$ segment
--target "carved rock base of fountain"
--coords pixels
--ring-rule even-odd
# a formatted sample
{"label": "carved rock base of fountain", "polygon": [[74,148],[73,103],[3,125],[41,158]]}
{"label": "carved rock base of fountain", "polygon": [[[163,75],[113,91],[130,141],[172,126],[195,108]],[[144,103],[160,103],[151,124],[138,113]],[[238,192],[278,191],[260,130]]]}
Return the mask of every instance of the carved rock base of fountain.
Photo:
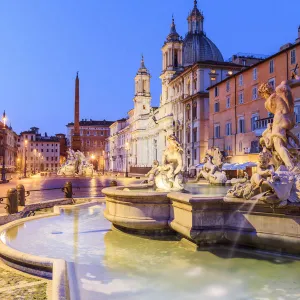
{"label": "carved rock base of fountain", "polygon": [[122,187],[112,187],[103,189],[102,193],[106,195],[106,209],[103,215],[118,229],[132,233],[136,233],[146,235],[157,235],[164,233],[169,234],[170,230],[168,223],[170,216],[170,201],[167,197],[167,192],[157,192],[149,189],[148,185],[136,185],[138,186]]}
{"label": "carved rock base of fountain", "polygon": [[187,194],[179,193],[169,193],[168,196],[171,201],[171,208],[169,225],[175,231],[198,246],[199,249],[206,246],[210,246],[218,244],[227,244],[233,247],[240,246],[248,246],[259,249],[296,255],[300,254],[300,206],[296,204],[282,208],[273,208],[266,203],[240,199],[226,198],[199,197]]}

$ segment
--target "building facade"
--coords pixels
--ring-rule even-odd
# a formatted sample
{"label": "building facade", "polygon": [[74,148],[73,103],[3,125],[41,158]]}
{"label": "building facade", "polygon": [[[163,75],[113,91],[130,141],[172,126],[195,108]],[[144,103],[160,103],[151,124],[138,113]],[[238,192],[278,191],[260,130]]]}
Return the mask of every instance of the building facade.
{"label": "building facade", "polygon": [[[300,56],[300,26],[298,32],[298,38],[294,44],[288,44],[281,47],[279,52],[225,79],[209,88],[210,107],[209,130],[209,147],[218,147],[225,152],[230,162],[234,162],[243,163],[249,161],[257,160],[257,154],[260,150],[259,143],[259,139],[263,131],[267,128],[267,124],[273,121],[273,117],[267,111],[264,106],[265,100],[260,97],[258,93],[258,88],[261,83],[269,82],[274,88],[283,81],[291,78],[293,71],[299,74]],[[300,138],[300,87],[292,89],[295,101],[295,106],[296,126],[293,132]]]}
{"label": "building facade", "polygon": [[197,7],[197,1],[194,1],[194,6],[188,17],[188,32],[183,40],[177,32],[174,19],[172,19],[170,31],[162,47],[162,71],[160,77],[162,84],[162,90],[159,107],[151,107],[150,72],[146,67],[142,56],[141,65],[134,79],[135,83],[134,105],[126,119],[111,126],[111,134],[108,140],[108,147],[111,154],[109,160],[109,169],[113,171],[125,172],[129,164],[130,171],[134,173],[144,173],[150,168],[154,160],[161,162],[163,152],[166,146],[166,137],[171,134],[175,134],[183,145],[184,151],[184,165],[188,168],[200,163],[203,159],[208,146],[209,106],[209,95],[207,88],[241,70],[245,66],[231,62],[225,62],[219,48],[204,34],[204,17]]}
{"label": "building facade", "polygon": [[17,162],[17,135],[10,126],[4,125],[1,121],[0,123],[0,145],[1,149],[0,160],[0,170],[2,170],[3,160],[3,156],[5,159],[5,167],[7,171],[13,172],[16,170]]}
{"label": "building facade", "polygon": [[[110,126],[114,122],[105,120],[101,121],[83,119],[79,123],[79,128],[80,148],[83,153],[88,157],[90,157],[96,169],[102,170],[105,163],[105,141],[110,135]],[[68,123],[67,126],[67,139],[69,142],[69,147],[73,148],[72,141],[72,137],[74,137],[74,123]]]}
{"label": "building facade", "polygon": [[25,169],[27,174],[34,174],[38,172],[46,171],[53,172],[57,172],[60,166],[60,143],[59,138],[51,136],[47,136],[47,133],[43,137],[39,132],[39,128],[33,127],[28,131],[21,132],[18,138],[18,168],[21,173],[25,173]]}

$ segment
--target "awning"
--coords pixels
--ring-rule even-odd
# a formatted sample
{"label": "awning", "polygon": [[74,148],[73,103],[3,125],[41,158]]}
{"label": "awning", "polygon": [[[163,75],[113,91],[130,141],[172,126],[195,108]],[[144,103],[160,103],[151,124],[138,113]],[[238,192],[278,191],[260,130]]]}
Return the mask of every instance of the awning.
{"label": "awning", "polygon": [[256,163],[252,162],[247,162],[243,163],[240,163],[242,164],[236,163],[231,163],[233,164],[228,163],[224,163],[222,169],[223,170],[244,170],[249,167],[256,167],[257,165]]}

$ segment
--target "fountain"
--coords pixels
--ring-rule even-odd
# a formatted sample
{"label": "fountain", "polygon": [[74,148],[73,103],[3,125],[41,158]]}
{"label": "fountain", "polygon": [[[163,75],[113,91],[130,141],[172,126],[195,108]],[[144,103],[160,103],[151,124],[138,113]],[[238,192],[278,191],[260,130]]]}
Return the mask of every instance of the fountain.
{"label": "fountain", "polygon": [[271,94],[269,86],[263,85],[259,90],[267,98],[266,108],[274,114],[274,123],[264,132],[261,142],[263,149],[258,158],[257,173],[252,175],[250,182],[238,183],[227,192],[228,186],[196,185],[191,188],[183,179],[182,148],[174,136],[169,136],[166,150],[163,155],[161,167],[156,161],[148,175],[148,184],[109,187],[104,189],[105,203],[100,199],[96,202],[63,209],[57,207],[54,214],[23,219],[5,225],[0,232],[0,257],[8,264],[23,271],[48,277],[53,276],[53,289],[68,299],[68,290],[72,299],[98,299],[108,297],[116,299],[215,299],[298,299],[300,291],[298,279],[300,244],[300,214],[299,210],[300,168],[298,156],[293,145],[300,143],[290,131],[294,127],[293,102],[288,86],[300,83],[300,77],[293,80],[284,82]]}
{"label": "fountain", "polygon": [[77,150],[76,152],[71,149],[70,148],[67,152],[68,154],[66,162],[60,167],[57,173],[57,175],[70,176],[93,176],[95,172],[94,170],[94,166],[88,162],[88,160],[83,153]]}

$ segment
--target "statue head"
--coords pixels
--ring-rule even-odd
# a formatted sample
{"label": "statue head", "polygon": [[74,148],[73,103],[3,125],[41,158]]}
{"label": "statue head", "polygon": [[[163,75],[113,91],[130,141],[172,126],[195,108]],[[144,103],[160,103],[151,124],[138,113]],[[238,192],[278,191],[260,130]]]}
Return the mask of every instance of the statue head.
{"label": "statue head", "polygon": [[158,160],[154,160],[152,166],[154,167],[158,167],[159,165],[159,164]]}
{"label": "statue head", "polygon": [[180,144],[176,136],[174,135],[169,135],[167,138],[168,145],[168,149],[172,151],[172,150],[180,153],[183,153],[183,149]]}
{"label": "statue head", "polygon": [[272,157],[271,153],[264,147],[263,151],[259,153],[258,160],[259,164],[264,167],[267,167],[269,164]]}
{"label": "statue head", "polygon": [[258,93],[262,98],[267,99],[271,96],[274,91],[273,87],[268,83],[264,83],[259,86]]}

